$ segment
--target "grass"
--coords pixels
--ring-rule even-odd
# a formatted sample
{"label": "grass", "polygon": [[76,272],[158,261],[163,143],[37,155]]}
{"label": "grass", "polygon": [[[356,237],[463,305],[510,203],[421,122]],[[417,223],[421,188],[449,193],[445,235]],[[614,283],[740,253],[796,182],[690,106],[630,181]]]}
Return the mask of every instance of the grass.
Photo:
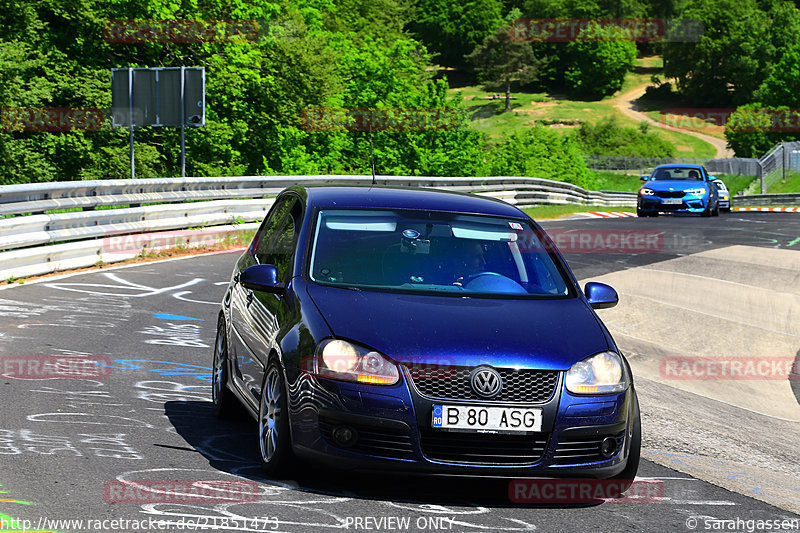
{"label": "grass", "polygon": [[619,191],[636,192],[642,184],[640,179],[642,174],[626,174],[621,172],[603,171],[594,171],[591,176],[594,182],[591,190]]}
{"label": "grass", "polygon": [[753,181],[757,179],[756,177],[725,174],[714,174],[715,177],[723,181],[730,192],[731,196],[735,196],[741,191],[745,191]]}
{"label": "grass", "polygon": [[770,193],[795,193],[800,192],[800,172],[787,172],[786,180],[780,180],[769,188],[767,192]]}
{"label": "grass", "polygon": [[536,220],[557,219],[576,213],[589,212],[634,212],[634,207],[610,206],[593,206],[573,205],[547,205],[525,208],[521,209]]}
{"label": "grass", "polygon": [[[499,140],[520,129],[540,124],[556,129],[566,135],[584,122],[594,122],[609,116],[616,116],[620,125],[631,127],[638,127],[638,122],[622,114],[615,106],[616,96],[650,81],[650,77],[661,72],[662,62],[660,57],[637,58],[635,70],[627,75],[621,90],[614,95],[597,100],[572,100],[563,95],[524,92],[517,87],[512,92],[512,112],[504,113],[505,99],[485,99],[495,93],[484,91],[479,87],[467,86],[450,89],[463,96],[475,129],[486,133],[490,139]],[[650,127],[659,135],[676,147],[678,157],[710,158],[715,156],[716,150],[711,144],[687,134]]]}

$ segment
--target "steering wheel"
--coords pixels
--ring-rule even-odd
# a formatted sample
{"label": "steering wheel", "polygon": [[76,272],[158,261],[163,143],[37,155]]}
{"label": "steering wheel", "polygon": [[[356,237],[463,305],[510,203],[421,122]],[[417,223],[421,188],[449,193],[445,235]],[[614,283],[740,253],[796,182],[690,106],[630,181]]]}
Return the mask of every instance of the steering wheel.
{"label": "steering wheel", "polygon": [[462,283],[462,287],[468,290],[479,292],[498,293],[527,294],[525,288],[511,278],[495,272],[483,271],[465,277]]}

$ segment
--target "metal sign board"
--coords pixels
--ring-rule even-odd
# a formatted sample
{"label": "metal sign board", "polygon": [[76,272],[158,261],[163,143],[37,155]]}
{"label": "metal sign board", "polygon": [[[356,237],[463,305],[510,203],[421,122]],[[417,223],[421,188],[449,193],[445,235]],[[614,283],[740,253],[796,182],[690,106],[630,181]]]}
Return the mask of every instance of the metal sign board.
{"label": "metal sign board", "polygon": [[122,68],[112,69],[112,125],[116,127],[138,127],[145,126],[178,127],[184,126],[201,127],[205,125],[205,67],[170,67],[168,68]]}

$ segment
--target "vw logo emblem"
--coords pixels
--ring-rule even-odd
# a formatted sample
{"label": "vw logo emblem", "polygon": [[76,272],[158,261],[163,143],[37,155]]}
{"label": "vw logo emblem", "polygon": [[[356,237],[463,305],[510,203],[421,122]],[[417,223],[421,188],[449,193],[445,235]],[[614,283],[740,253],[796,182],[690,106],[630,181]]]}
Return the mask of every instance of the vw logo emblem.
{"label": "vw logo emblem", "polygon": [[497,371],[489,367],[484,366],[475,368],[470,375],[469,379],[471,387],[476,394],[484,398],[493,398],[499,393],[503,385],[501,376]]}

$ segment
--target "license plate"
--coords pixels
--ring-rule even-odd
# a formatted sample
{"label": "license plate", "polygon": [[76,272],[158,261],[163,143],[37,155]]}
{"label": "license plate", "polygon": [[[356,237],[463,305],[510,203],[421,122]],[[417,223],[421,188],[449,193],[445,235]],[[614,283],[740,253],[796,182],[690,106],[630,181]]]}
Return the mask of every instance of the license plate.
{"label": "license plate", "polygon": [[662,199],[662,204],[669,205],[678,205],[683,203],[683,199]]}
{"label": "license plate", "polygon": [[433,405],[432,427],[436,428],[469,431],[520,432],[540,432],[542,427],[542,410],[537,408],[488,407],[457,405]]}

